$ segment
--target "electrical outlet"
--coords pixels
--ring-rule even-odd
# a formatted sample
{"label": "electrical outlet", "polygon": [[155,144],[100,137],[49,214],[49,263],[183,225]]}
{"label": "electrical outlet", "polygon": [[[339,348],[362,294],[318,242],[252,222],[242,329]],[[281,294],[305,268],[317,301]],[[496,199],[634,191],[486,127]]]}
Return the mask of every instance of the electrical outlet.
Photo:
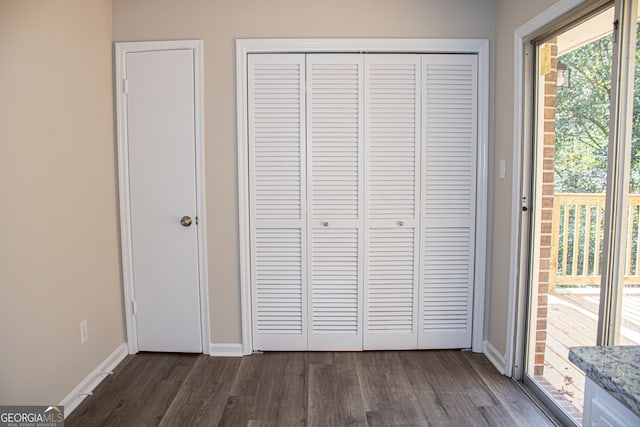
{"label": "electrical outlet", "polygon": [[88,339],[88,331],[87,320],[83,320],[80,324],[80,336],[81,344],[87,343]]}

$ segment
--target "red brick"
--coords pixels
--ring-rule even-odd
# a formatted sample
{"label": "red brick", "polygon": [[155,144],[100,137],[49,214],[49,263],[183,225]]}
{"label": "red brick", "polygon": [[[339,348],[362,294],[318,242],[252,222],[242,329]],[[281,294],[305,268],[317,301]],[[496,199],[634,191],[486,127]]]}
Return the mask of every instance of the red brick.
{"label": "red brick", "polygon": [[544,124],[544,132],[548,132],[553,133],[555,132],[555,121],[545,121]]}
{"label": "red brick", "polygon": [[551,246],[551,236],[549,235],[544,235],[540,237],[540,246]]}
{"label": "red brick", "polygon": [[549,259],[540,259],[539,264],[539,269],[541,270],[545,270],[545,271],[549,270]]}
{"label": "red brick", "polygon": [[[551,158],[555,160],[555,145],[556,139],[554,134],[548,135],[546,133],[544,137],[545,141],[545,146],[543,152],[543,157],[546,158]],[[548,143],[546,142],[549,141]]]}

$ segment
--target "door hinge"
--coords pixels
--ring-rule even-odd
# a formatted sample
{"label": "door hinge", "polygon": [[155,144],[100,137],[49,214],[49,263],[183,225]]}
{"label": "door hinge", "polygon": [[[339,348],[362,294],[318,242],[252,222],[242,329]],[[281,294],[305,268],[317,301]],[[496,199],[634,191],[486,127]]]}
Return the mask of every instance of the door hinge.
{"label": "door hinge", "polygon": [[124,94],[128,94],[128,81],[127,79],[123,79],[123,90]]}
{"label": "door hinge", "polygon": [[131,303],[131,307],[132,313],[133,315],[137,315],[137,305],[135,300],[132,300]]}

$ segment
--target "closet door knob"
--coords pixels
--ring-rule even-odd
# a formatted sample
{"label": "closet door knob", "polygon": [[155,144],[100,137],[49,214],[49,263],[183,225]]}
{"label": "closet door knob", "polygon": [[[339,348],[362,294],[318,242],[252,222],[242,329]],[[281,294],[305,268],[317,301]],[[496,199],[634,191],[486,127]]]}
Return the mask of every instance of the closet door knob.
{"label": "closet door knob", "polygon": [[180,221],[180,224],[184,227],[188,227],[192,225],[192,218],[188,216],[183,216]]}
{"label": "closet door knob", "polygon": [[328,227],[329,226],[329,222],[328,221],[325,221],[321,224],[325,227]]}
{"label": "closet door knob", "polygon": [[400,220],[402,221],[398,221],[398,225],[400,226],[403,226],[404,225],[404,221]]}

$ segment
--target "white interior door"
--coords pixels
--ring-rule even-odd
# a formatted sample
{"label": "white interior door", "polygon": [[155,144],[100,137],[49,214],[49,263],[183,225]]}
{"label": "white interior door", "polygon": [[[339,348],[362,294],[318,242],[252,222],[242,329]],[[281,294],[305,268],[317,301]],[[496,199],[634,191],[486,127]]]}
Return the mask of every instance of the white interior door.
{"label": "white interior door", "polygon": [[138,351],[202,352],[196,208],[196,170],[194,91],[194,54],[191,49],[126,53],[126,123],[128,158],[134,311]]}
{"label": "white interior door", "polygon": [[471,348],[475,255],[476,191],[478,136],[477,55],[423,55],[423,91],[422,207],[421,278],[419,348]]}
{"label": "white interior door", "polygon": [[310,316],[308,346],[309,350],[362,350],[363,181],[363,56],[358,54],[307,54],[307,119],[308,229],[309,255],[308,281],[309,287],[308,304]]}
{"label": "white interior door", "polygon": [[366,238],[365,255],[365,322],[364,349],[409,349],[417,347],[418,303],[418,249],[420,134],[420,55],[367,55],[365,62],[365,150]]}
{"label": "white interior door", "polygon": [[247,82],[249,186],[253,348],[259,350],[355,350],[471,347],[473,301],[478,123],[477,55],[395,54],[253,54],[248,56]]}
{"label": "white interior door", "polygon": [[249,60],[249,112],[250,212],[252,225],[251,230],[253,343],[256,350],[307,350],[306,227],[306,169],[304,80],[305,76],[305,55],[250,55]]}

